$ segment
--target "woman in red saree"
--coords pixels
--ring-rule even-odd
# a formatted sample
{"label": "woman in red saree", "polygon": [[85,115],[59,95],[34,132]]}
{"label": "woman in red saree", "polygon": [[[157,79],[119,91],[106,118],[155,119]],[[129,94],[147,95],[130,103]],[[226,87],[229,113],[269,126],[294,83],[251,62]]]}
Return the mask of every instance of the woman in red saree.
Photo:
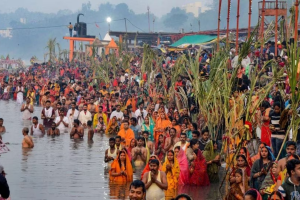
{"label": "woman in red saree", "polygon": [[132,182],[133,178],[133,169],[129,158],[125,150],[121,150],[118,155],[116,159],[112,162],[110,171],[109,172],[109,177],[111,182],[123,183],[128,182]]}
{"label": "woman in red saree", "polygon": [[269,115],[271,110],[270,105],[270,103],[266,101],[263,101],[261,105],[262,124],[261,127],[261,142],[265,143],[267,146],[271,146],[271,132],[269,126],[270,122],[270,118]]}
{"label": "woman in red saree", "polygon": [[159,137],[156,143],[155,144],[155,153],[157,156],[159,161],[162,162],[165,155],[165,148],[164,150],[165,144],[165,138],[162,134],[160,135],[159,136]]}
{"label": "woman in red saree", "polygon": [[206,161],[202,153],[199,149],[195,149],[197,150],[194,150],[195,158],[191,163],[190,170],[189,185],[198,186],[207,186],[210,184],[209,179],[207,172],[207,166]]}

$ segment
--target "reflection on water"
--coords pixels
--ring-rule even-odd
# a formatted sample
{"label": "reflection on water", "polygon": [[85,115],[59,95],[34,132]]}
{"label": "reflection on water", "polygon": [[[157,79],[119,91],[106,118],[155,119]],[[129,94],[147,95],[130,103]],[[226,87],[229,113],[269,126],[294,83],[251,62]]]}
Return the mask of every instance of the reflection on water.
{"label": "reflection on water", "polygon": [[[33,140],[35,145],[33,149],[22,149],[21,145],[23,137],[22,132],[22,128],[31,126],[31,121],[22,121],[20,110],[20,106],[13,102],[0,101],[0,118],[3,118],[7,132],[2,135],[4,142],[9,142],[10,152],[1,155],[0,162],[4,167],[7,174],[7,178],[11,191],[11,198],[18,200],[45,200],[52,199],[75,200],[89,199],[90,200],[113,199],[128,199],[129,184],[117,185],[109,182],[107,166],[104,162],[104,153],[108,146],[108,137],[105,135],[95,134],[93,142],[88,142],[86,132],[83,139],[74,141],[70,139],[69,134],[64,133],[56,137],[50,137],[46,135],[42,137],[34,137]],[[188,187],[186,186],[178,188],[178,193],[186,193],[193,196],[195,200],[210,199],[214,200],[218,199],[218,185],[212,185],[209,187],[203,188]],[[35,108],[34,115],[40,117],[41,108]],[[134,175],[134,179],[140,178],[141,170],[137,170]],[[177,191],[168,191],[167,196],[175,196]],[[43,121],[39,120],[40,124]]]}

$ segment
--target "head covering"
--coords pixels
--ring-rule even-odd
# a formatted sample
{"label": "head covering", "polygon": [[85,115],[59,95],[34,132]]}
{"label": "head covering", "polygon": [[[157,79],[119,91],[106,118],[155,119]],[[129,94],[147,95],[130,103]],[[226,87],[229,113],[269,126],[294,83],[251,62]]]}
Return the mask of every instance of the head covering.
{"label": "head covering", "polygon": [[[116,159],[112,162],[110,172],[109,170],[110,177],[110,181],[117,182],[121,182],[119,181],[126,182],[132,182],[133,178],[133,170],[130,159],[129,158],[126,151],[125,150],[121,150],[118,154]],[[111,175],[112,171],[113,170],[118,173],[122,171],[120,161],[120,157],[121,153],[125,153],[126,158],[125,162],[125,166],[126,176],[113,176]]]}

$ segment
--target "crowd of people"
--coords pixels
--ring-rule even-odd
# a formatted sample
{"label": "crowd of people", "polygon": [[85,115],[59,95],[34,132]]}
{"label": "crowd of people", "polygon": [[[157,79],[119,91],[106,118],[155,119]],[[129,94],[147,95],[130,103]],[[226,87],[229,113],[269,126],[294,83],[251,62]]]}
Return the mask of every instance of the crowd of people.
{"label": "crowd of people", "polygon": [[[241,145],[236,145],[236,149],[226,155],[226,148],[222,148],[222,144],[226,138],[222,138],[225,128],[217,133],[211,133],[199,108],[199,103],[196,98],[191,80],[184,74],[178,76],[176,82],[172,82],[171,69],[181,53],[170,53],[163,55],[162,71],[158,70],[154,76],[141,72],[142,56],[136,53],[130,62],[130,69],[117,68],[116,72],[112,67],[109,76],[109,82],[94,79],[94,73],[89,61],[83,62],[57,62],[54,66],[48,63],[31,65],[26,72],[11,73],[5,72],[0,74],[1,85],[0,94],[0,100],[15,100],[20,106],[23,120],[32,120],[32,125],[30,129],[25,127],[22,131],[24,138],[22,144],[23,148],[33,148],[34,144],[31,135],[38,136],[46,134],[53,137],[69,133],[71,139],[78,140],[85,138],[92,143],[94,134],[106,134],[109,138],[109,147],[105,152],[104,162],[108,165],[110,182],[122,184],[131,181],[129,199],[192,199],[187,195],[181,194],[177,198],[179,185],[188,185],[202,187],[215,183],[220,183],[220,171],[224,157],[234,153],[231,164],[227,163],[225,176],[227,184],[225,199],[229,200],[256,199],[281,199],[289,200],[300,199],[300,162],[297,149],[299,143],[293,142],[289,135],[288,128],[290,112],[289,85],[288,81],[284,84],[275,84],[272,90],[256,110],[254,118],[255,126],[253,137]],[[232,98],[237,99],[249,90],[250,82],[250,74],[257,73],[254,69],[260,69],[270,60],[274,60],[278,63],[278,67],[284,68],[287,58],[285,43],[277,44],[271,42],[266,44],[262,58],[255,52],[248,55],[242,62],[237,75],[237,87],[232,93]],[[199,59],[199,75],[209,77],[211,54],[203,50]],[[170,98],[170,92],[173,83],[175,91],[183,91],[187,102],[186,106],[176,95]],[[262,76],[272,74],[272,67],[267,65],[263,74],[257,74],[261,79],[261,85],[268,81]],[[32,116],[35,106],[42,106],[41,116]],[[274,44],[278,46],[280,56],[274,57]],[[234,56],[228,70],[237,68]],[[133,173],[141,174],[140,179],[133,181]],[[0,119],[0,132],[5,132],[2,119]],[[254,105],[257,94],[253,93],[252,101]],[[195,55],[191,53],[191,59],[196,59]],[[104,58],[97,58],[100,63]]]}

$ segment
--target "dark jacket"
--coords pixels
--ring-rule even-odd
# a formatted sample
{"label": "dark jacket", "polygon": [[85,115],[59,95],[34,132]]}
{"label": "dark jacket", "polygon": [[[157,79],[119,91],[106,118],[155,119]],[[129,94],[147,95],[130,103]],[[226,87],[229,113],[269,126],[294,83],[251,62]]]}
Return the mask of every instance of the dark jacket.
{"label": "dark jacket", "polygon": [[292,183],[289,177],[279,188],[279,192],[280,192],[284,195],[284,199],[287,200],[300,200],[300,186],[297,186]]}
{"label": "dark jacket", "polygon": [[1,197],[6,199],[7,198],[10,196],[10,192],[9,187],[7,183],[6,179],[1,173],[0,176],[0,193]]}

